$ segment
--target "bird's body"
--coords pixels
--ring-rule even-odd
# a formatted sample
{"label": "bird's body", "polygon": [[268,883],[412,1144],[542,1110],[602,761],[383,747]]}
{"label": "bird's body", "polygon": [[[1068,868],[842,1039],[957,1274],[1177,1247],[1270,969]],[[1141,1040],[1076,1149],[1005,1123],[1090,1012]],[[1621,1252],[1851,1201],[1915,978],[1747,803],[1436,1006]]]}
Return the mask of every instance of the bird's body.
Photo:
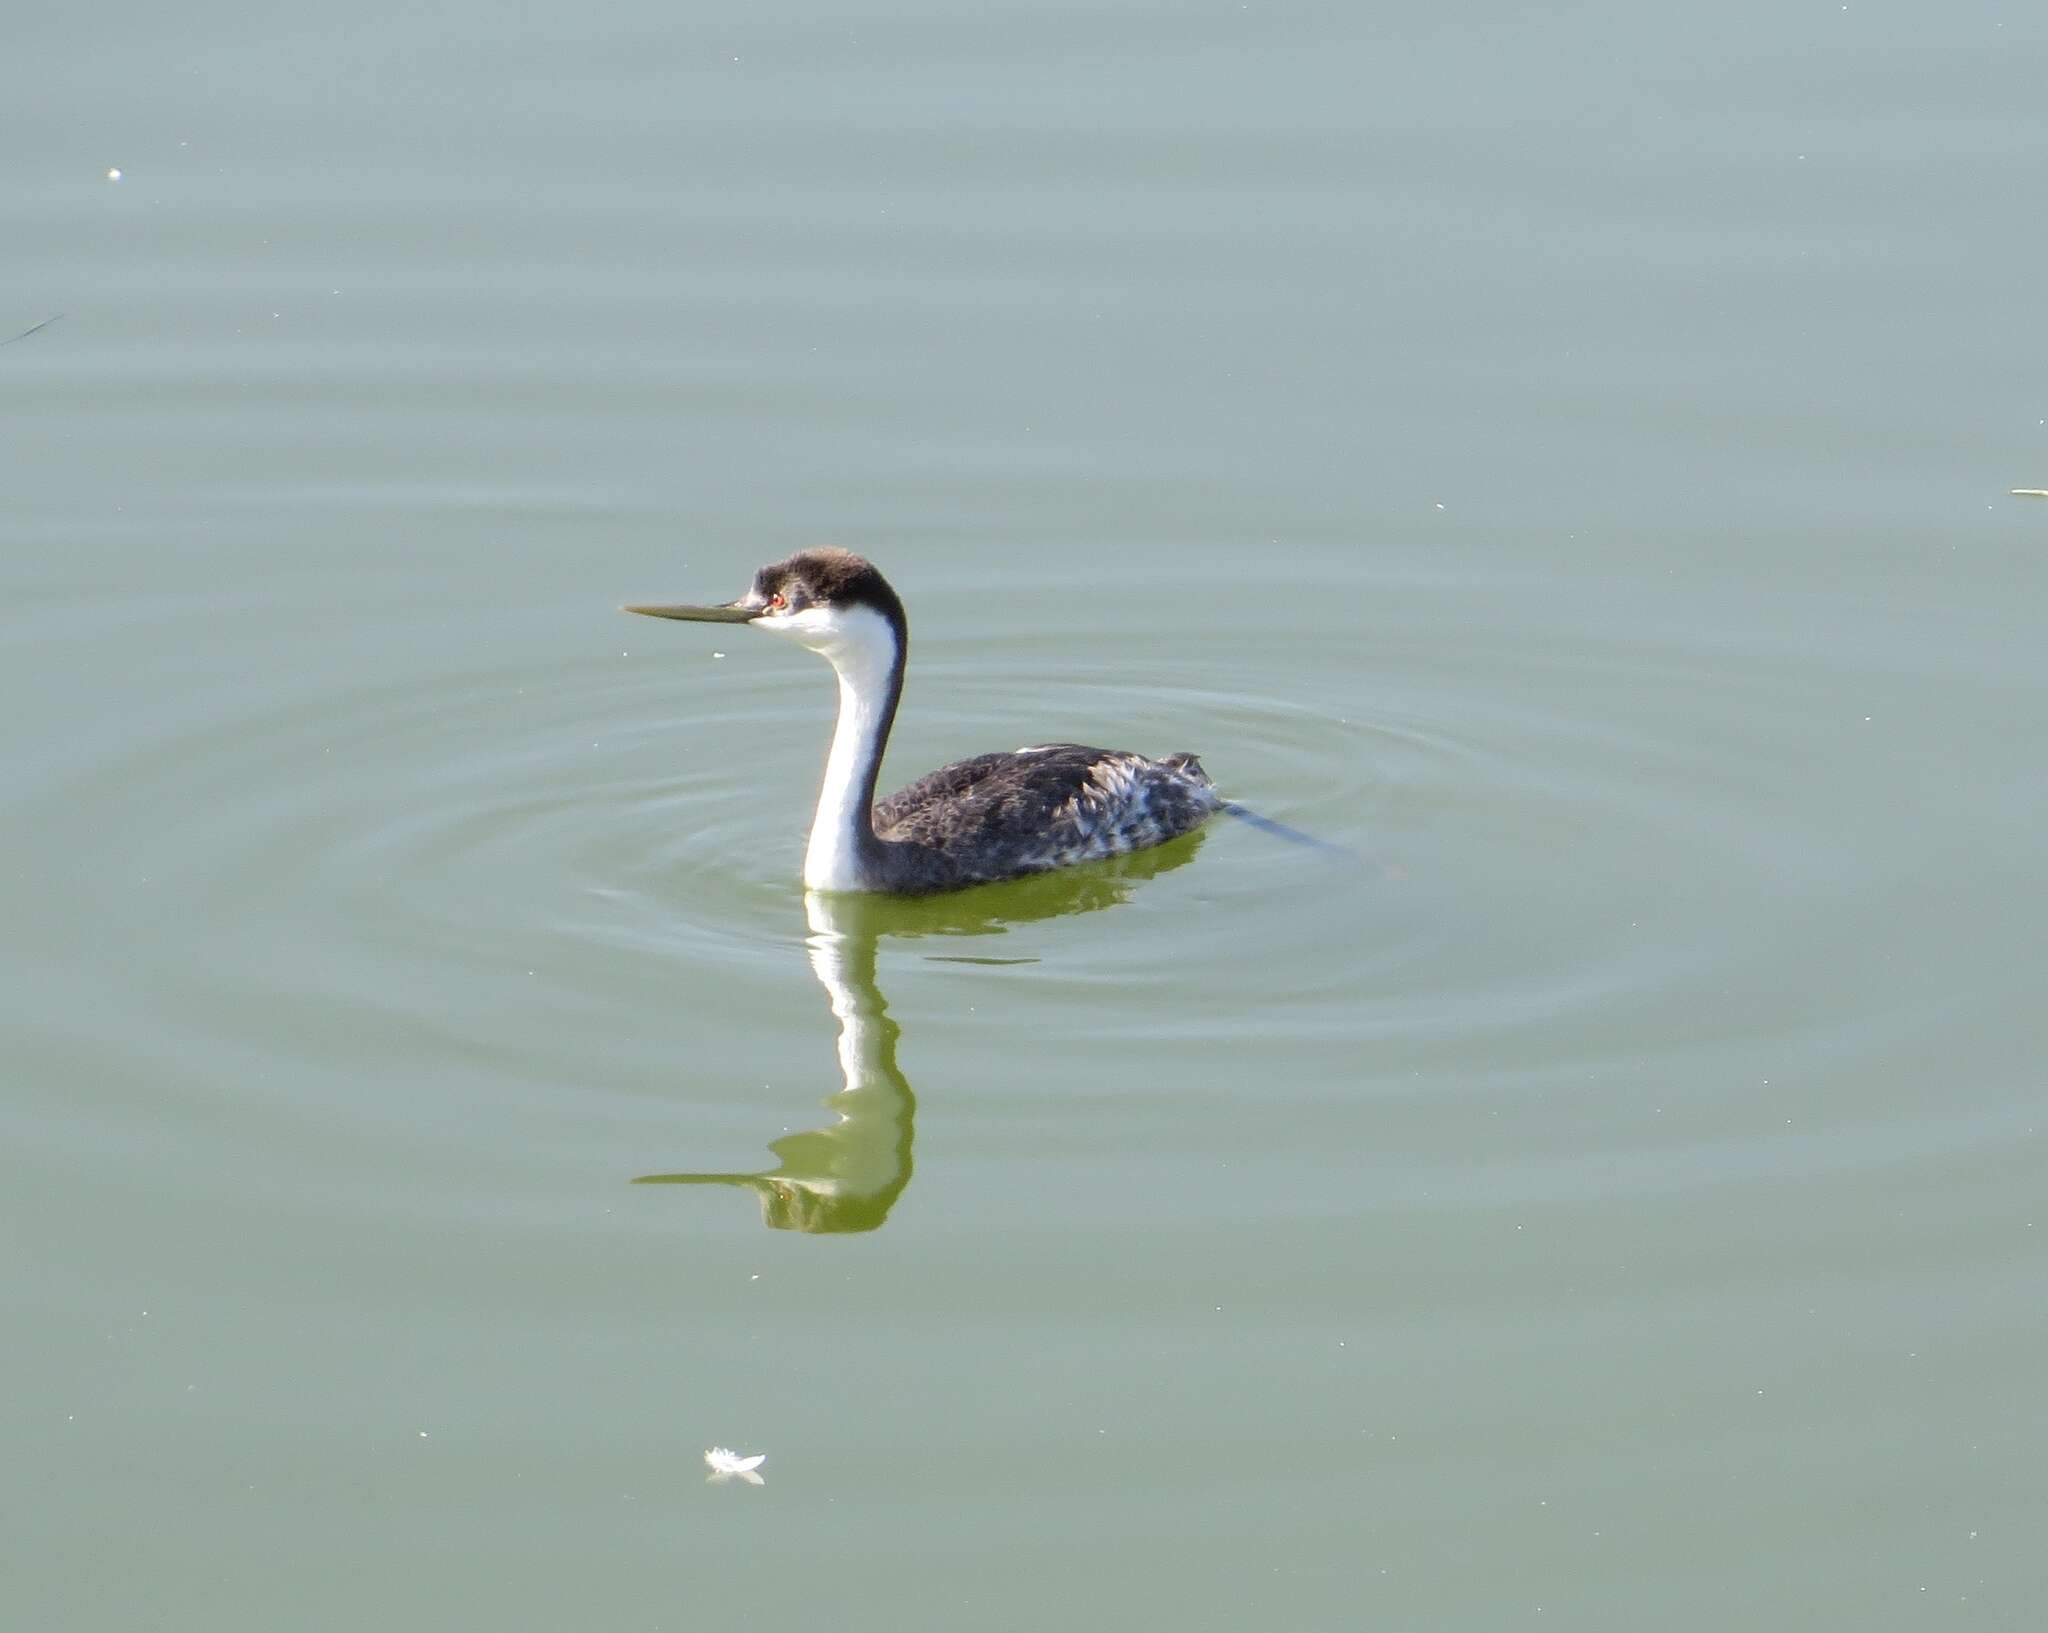
{"label": "bird's body", "polygon": [[842,550],[813,550],[760,569],[748,594],[724,606],[633,607],[628,610],[693,621],[746,622],[793,639],[826,657],[839,677],[840,709],[805,858],[804,883],[813,890],[929,893],[1011,878],[1143,849],[1191,832],[1225,805],[1198,761],[1188,753],[1156,758],[1062,742],[987,754],[943,767],[877,800],[878,771],[903,687],[908,623],[896,592],[869,562]]}
{"label": "bird's body", "polygon": [[1216,810],[1220,801],[1197,759],[1185,753],[1152,760],[1133,753],[1061,742],[984,755],[941,768],[876,803],[873,823],[882,846],[902,845],[907,853],[897,870],[907,875],[910,862],[934,883],[910,888],[941,888],[1037,872],[1142,850],[1194,830]]}

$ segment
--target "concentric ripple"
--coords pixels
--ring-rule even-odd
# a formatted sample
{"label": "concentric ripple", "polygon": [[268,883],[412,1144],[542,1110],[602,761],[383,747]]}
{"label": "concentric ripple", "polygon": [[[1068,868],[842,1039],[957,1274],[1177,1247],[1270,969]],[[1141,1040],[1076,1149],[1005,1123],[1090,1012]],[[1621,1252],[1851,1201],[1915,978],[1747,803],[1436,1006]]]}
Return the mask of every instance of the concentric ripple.
{"label": "concentric ripple", "polygon": [[[1039,632],[920,646],[891,767],[899,779],[960,755],[1057,736],[1199,754],[1232,798],[1356,853],[1351,867],[1221,818],[1199,841],[1071,895],[993,886],[942,910],[906,909],[888,929],[880,976],[916,1052],[963,1059],[979,1046],[959,1017],[992,1002],[1070,1064],[999,1082],[1045,1114],[1101,1096],[1219,1095],[1284,1059],[1259,1104],[1293,1122],[1276,1149],[1341,1137],[1362,1096],[1394,1106],[1470,1099],[1472,1153],[1399,1152],[1397,1186],[1458,1194],[1457,1164],[1501,1141],[1521,1188],[1560,1191],[1899,1157],[1933,1139],[1973,1141],[2005,1119],[1943,1131],[1832,1100],[1807,1145],[1757,1138],[1754,1096],[1717,1104],[1714,1084],[1836,1081],[1895,1050],[1969,997],[1940,982],[1872,1010],[1873,964],[1819,970],[1796,991],[1711,902],[1750,899],[1755,936],[1819,951],[1837,941],[1845,877],[1818,826],[1780,819],[1801,774],[1767,729],[1773,706],[1900,696],[1911,674],[1873,675],[1750,628],[1740,653],[1653,627],[1641,638],[1499,625],[1484,642],[1420,598],[1365,652],[1307,669],[1218,619],[1137,639],[1105,617],[1073,619],[1060,644],[1092,656],[1047,672]],[[688,1102],[712,1139],[755,1139],[750,1066],[816,1075],[817,1010],[796,873],[832,692],[815,660],[738,630],[698,639],[607,623],[603,607],[508,609],[483,640],[472,618],[396,609],[303,639],[276,597],[179,593],[51,617],[51,663],[111,629],[153,654],[165,684],[96,711],[96,729],[17,789],[9,816],[47,867],[24,882],[30,916],[56,928],[23,995],[32,1051],[104,1056],[110,1076],[161,1073],[167,1130],[193,1135],[217,1115],[287,1117],[308,1137],[400,1141],[429,1161],[455,1162],[506,1105],[573,1144]],[[1210,1070],[1098,1086],[1078,1064],[1138,1045]],[[1775,776],[1732,781],[1727,744],[1700,746],[1702,688],[1723,700],[1703,729],[1746,736]],[[1876,793],[1885,768],[1851,732],[1830,776]],[[102,989],[85,1036],[76,1002],[35,1003],[36,982]],[[1693,741],[1659,729],[1680,692]],[[1100,905],[1118,909],[1084,928],[1055,920]]]}

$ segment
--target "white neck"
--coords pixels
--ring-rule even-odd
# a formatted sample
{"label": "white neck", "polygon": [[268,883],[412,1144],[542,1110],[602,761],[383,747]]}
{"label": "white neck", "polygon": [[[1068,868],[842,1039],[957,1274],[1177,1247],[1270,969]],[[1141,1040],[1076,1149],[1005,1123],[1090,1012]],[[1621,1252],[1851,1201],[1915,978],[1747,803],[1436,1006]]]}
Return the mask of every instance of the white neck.
{"label": "white neck", "polygon": [[863,851],[872,841],[870,798],[889,723],[893,673],[898,657],[894,631],[887,619],[863,606],[840,610],[811,609],[782,620],[758,620],[756,625],[789,636],[829,659],[839,681],[839,711],[805,857],[803,884],[813,891],[851,891],[865,888],[859,871]]}

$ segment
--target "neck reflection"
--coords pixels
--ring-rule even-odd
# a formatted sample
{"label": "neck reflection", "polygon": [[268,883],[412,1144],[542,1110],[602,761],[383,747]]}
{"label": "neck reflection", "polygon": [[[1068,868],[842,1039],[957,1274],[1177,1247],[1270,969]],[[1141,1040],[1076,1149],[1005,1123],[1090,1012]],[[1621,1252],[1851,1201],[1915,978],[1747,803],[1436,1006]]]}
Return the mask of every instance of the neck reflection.
{"label": "neck reflection", "polygon": [[[754,1173],[679,1172],[640,1176],[635,1184],[718,1185],[754,1191],[768,1227],[817,1234],[866,1232],[880,1228],[911,1179],[916,1098],[896,1059],[901,1027],[890,1016],[876,979],[878,945],[883,935],[902,937],[996,935],[1016,924],[1109,908],[1126,900],[1139,883],[1191,860],[1204,838],[1199,831],[1166,846],[1079,869],[932,898],[905,898],[806,892],[807,956],[838,1024],[837,1058],[843,1086],[824,1103],[836,1119],[826,1126],[784,1136],[768,1144],[779,1166]],[[959,959],[998,965],[1034,959]]]}

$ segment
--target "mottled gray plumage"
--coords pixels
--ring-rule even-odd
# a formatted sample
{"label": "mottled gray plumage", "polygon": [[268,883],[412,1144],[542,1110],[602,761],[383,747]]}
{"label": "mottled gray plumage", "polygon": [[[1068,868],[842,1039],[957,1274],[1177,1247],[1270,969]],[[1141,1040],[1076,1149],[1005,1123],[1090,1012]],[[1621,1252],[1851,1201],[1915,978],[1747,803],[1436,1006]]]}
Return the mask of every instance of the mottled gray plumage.
{"label": "mottled gray plumage", "polygon": [[897,880],[892,889],[941,889],[1027,874],[1145,849],[1197,829],[1219,807],[1219,797],[1193,754],[1174,754],[1155,761],[1129,752],[1062,743],[988,754],[943,767],[875,803],[872,823],[883,851],[903,847],[883,864]]}

